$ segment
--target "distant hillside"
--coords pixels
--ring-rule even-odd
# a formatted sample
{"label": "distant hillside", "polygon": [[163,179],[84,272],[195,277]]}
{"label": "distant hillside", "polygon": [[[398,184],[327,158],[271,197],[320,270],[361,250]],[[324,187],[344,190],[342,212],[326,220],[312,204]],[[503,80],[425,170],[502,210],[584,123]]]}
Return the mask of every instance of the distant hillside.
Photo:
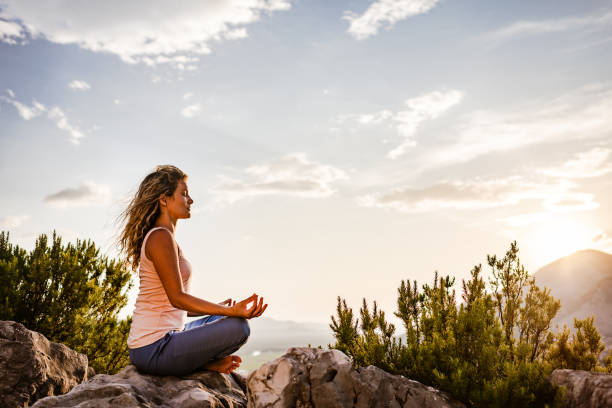
{"label": "distant hillside", "polygon": [[332,343],[333,337],[328,324],[318,323],[303,323],[291,321],[281,321],[270,318],[260,317],[249,321],[251,329],[251,335],[248,341],[243,348],[246,353],[257,351],[286,351],[287,348],[294,346],[308,346],[309,343],[312,347],[320,346],[325,347],[330,343]]}
{"label": "distant hillside", "polygon": [[535,274],[537,284],[551,289],[551,294],[562,301],[561,309],[555,321],[561,329],[564,323],[573,330],[573,318],[584,318],[590,315],[595,315],[595,324],[608,348],[612,345],[612,255],[596,250],[582,250],[557,260],[539,269]]}
{"label": "distant hillside", "polygon": [[245,345],[236,353],[242,357],[243,362],[240,368],[245,374],[249,371],[258,368],[262,364],[281,356],[291,347],[309,346],[309,344],[313,347],[321,346],[326,349],[328,344],[333,343],[333,336],[328,324],[320,323],[305,323],[290,321],[281,321],[265,317],[248,320],[251,328],[251,336]]}

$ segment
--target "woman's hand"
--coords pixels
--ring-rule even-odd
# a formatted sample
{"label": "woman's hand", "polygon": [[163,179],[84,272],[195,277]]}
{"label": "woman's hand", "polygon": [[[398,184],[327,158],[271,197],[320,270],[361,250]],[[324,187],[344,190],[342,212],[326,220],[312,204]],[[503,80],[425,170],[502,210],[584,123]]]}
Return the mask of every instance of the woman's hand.
{"label": "woman's hand", "polygon": [[220,305],[226,305],[230,307],[236,304],[236,301],[234,301],[230,298],[227,299],[223,301],[218,303]]}
{"label": "woman's hand", "polygon": [[[253,295],[239,302],[232,302],[234,303],[231,307],[231,316],[242,317],[248,319],[258,317],[264,312],[267,307],[267,304],[263,304],[263,297],[259,298],[257,294],[253,294]],[[253,302],[253,307],[246,307]]]}

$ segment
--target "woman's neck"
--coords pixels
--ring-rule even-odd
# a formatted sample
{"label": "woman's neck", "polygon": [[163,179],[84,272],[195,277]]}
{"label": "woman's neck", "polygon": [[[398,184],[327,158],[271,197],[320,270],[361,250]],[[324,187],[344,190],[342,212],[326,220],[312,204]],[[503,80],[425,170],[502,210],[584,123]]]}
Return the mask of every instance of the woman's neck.
{"label": "woman's neck", "polygon": [[157,219],[155,225],[155,227],[163,227],[169,230],[173,235],[176,229],[176,220],[173,219],[166,214],[161,214]]}

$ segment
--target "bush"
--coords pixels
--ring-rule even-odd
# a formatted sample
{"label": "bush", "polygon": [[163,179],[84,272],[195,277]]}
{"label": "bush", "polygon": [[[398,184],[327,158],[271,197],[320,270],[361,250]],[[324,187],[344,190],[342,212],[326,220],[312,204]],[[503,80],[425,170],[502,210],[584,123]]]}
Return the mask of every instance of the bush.
{"label": "bush", "polygon": [[29,253],[17,246],[9,243],[9,232],[0,232],[0,319],[16,321],[46,336],[50,341],[64,343],[69,347],[88,356],[90,365],[98,372],[115,373],[129,363],[127,339],[132,319],[118,320],[117,314],[127,303],[127,292],[131,287],[131,274],[124,264],[101,255],[93,242],[76,240],[76,244],[62,245],[61,239],[54,231],[50,244],[46,235],[40,235],[33,250]]}
{"label": "bush", "polygon": [[520,263],[517,245],[515,241],[502,259],[488,255],[487,262],[491,270],[491,277],[487,283],[482,276],[482,265],[475,266],[471,272],[471,279],[462,282],[461,302],[457,302],[454,288],[455,280],[452,276],[439,277],[436,271],[432,285],[426,284],[419,288],[417,282],[402,281],[398,289],[397,310],[395,315],[401,319],[406,330],[406,343],[393,337],[394,327],[386,322],[382,311],[378,310],[375,302],[371,313],[364,298],[360,312],[361,322],[353,317],[353,310],[338,296],[337,316],[332,318],[331,328],[337,341],[331,346],[346,353],[357,367],[372,364],[395,374],[400,374],[448,392],[469,406],[506,407],[538,407],[560,405],[562,393],[547,381],[555,363],[548,352],[556,338],[550,331],[552,321],[560,307],[560,302],[552,297],[548,290],[537,287],[534,280]]}
{"label": "bush", "polygon": [[[557,335],[557,340],[551,348],[549,352],[549,358],[556,367],[578,370],[595,371],[593,370],[606,371],[606,367],[598,367],[598,359],[605,346],[601,341],[601,337],[594,325],[594,317],[592,316],[582,320],[578,319],[574,319],[574,325],[575,331],[570,339],[570,330],[565,325],[561,332]],[[604,364],[608,365],[608,361],[604,359]]]}

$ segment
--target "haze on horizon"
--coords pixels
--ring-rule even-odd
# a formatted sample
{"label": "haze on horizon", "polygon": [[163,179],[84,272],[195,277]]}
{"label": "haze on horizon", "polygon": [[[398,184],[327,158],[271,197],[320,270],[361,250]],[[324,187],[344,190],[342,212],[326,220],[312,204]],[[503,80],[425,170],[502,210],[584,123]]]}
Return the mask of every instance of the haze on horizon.
{"label": "haze on horizon", "polygon": [[245,297],[256,291],[270,303],[265,316],[283,320],[329,322],[339,294],[356,308],[365,296],[390,314],[395,310],[396,291],[401,279],[431,281],[434,270],[462,279],[489,254],[503,255],[513,239],[519,243],[521,259],[530,272],[560,257],[588,247],[612,253],[612,4],[608,1],[499,2],[431,0],[377,1],[266,0],[186,1],[178,4],[156,1],[86,3],[75,1],[0,0],[0,161],[1,181],[0,230],[9,230],[12,242],[30,250],[39,234],[57,230],[65,240],[92,239],[111,257],[117,216],[144,176],[158,164],[174,164],[186,172],[195,210],[190,220],[179,221],[176,238],[195,269],[191,293],[212,301]]}

